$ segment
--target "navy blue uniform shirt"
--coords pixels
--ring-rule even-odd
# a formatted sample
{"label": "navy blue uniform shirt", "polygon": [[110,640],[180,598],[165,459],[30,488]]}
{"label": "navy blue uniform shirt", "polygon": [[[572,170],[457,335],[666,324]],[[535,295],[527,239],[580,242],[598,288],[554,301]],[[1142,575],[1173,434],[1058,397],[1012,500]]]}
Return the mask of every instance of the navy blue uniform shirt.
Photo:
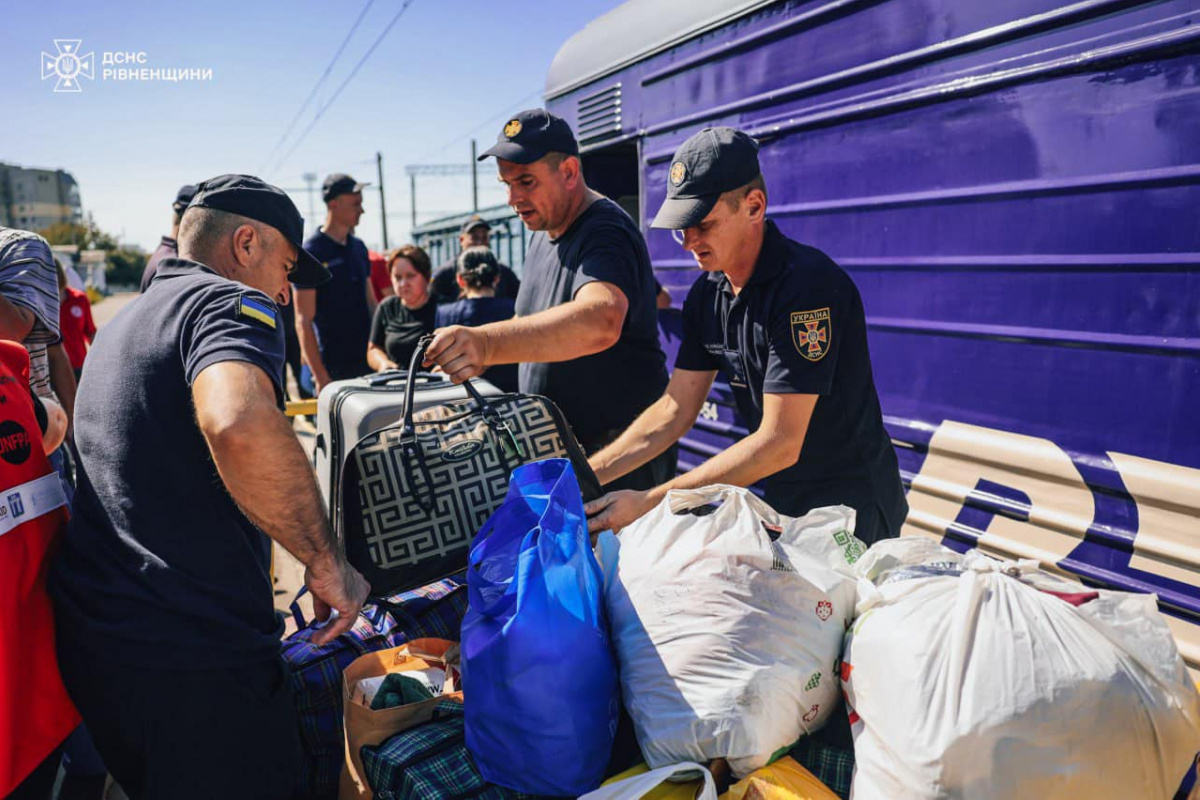
{"label": "navy blue uniform shirt", "polygon": [[324,264],[331,274],[331,279],[316,288],[316,309],[314,324],[323,363],[334,379],[364,374],[371,371],[365,360],[372,320],[366,299],[366,289],[370,276],[370,263],[367,248],[361,240],[351,235],[343,246],[319,230],[303,243],[305,249]]}
{"label": "navy blue uniform shirt", "polygon": [[[513,318],[515,311],[515,302],[511,299],[498,296],[492,297],[465,298],[438,306],[435,317],[435,327],[440,328],[455,325],[474,327],[493,322],[502,321]],[[502,364],[488,367],[483,377],[505,392],[518,392],[518,367],[514,364]]]}
{"label": "navy blue uniform shirt", "polygon": [[146,293],[124,307],[99,333],[84,365],[75,413],[75,434],[80,456],[74,513],[51,579],[60,624],[71,627],[72,636],[131,664],[216,668],[250,663],[278,655],[281,627],[274,613],[269,541],[235,505],[218,474],[195,418],[191,384],[208,365],[237,360],[258,366],[274,384],[277,403],[283,404],[284,335],[275,305],[262,293],[220,276],[195,261],[165,259]]}
{"label": "navy blue uniform shirt", "polygon": [[661,397],[668,380],[664,354],[658,339],[655,283],[648,252],[640,230],[630,217],[613,201],[601,198],[588,207],[556,241],[542,231],[533,235],[523,270],[523,277],[516,303],[517,316],[528,316],[571,301],[581,288],[594,280],[614,284],[624,293],[629,305],[618,342],[604,351],[568,361],[553,363],[524,363],[520,365],[520,386],[523,393],[544,395],[560,407],[580,441],[589,452],[614,440],[644,409]]}
{"label": "navy blue uniform shirt", "polygon": [[675,368],[699,371],[719,370],[729,383],[741,416],[751,432],[762,424],[764,393],[819,395],[797,463],[764,480],[766,499],[781,512],[796,517],[816,507],[845,503],[858,511],[858,536],[869,542],[898,533],[907,511],[896,457],[885,429],[872,375],[862,300],[851,278],[823,252],[788,239],[768,220],[763,246],[751,278],[736,297],[723,272],[702,275],[690,290],[683,307],[683,332]]}

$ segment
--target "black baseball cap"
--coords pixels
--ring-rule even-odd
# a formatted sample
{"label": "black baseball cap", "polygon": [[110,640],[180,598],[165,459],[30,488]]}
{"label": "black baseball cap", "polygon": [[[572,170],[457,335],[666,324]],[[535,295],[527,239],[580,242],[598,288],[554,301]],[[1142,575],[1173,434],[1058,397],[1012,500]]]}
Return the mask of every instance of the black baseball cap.
{"label": "black baseball cap", "polygon": [[477,158],[481,161],[491,156],[520,164],[531,164],[553,151],[578,156],[579,148],[571,128],[565,120],[543,109],[529,109],[518,113],[504,125],[495,145]]}
{"label": "black baseball cap", "polygon": [[254,176],[235,174],[228,174],[209,179],[199,184],[188,208],[201,207],[237,214],[267,224],[281,233],[297,249],[297,262],[288,279],[298,288],[313,288],[330,280],[331,273],[303,247],[303,220],[292,200],[280,189]]}
{"label": "black baseball cap", "polygon": [[667,197],[651,225],[655,228],[680,230],[697,225],[710,213],[722,193],[744,186],[760,174],[757,142],[747,134],[730,127],[714,127],[701,130],[683,143],[675,153],[668,171]]}
{"label": "black baseball cap", "polygon": [[490,231],[490,224],[479,215],[472,215],[461,225],[460,234],[465,234],[478,227],[482,227]]}
{"label": "black baseball cap", "polygon": [[341,173],[335,173],[328,176],[322,184],[323,200],[326,204],[340,195],[359,192],[371,183],[359,183],[351,176]]}
{"label": "black baseball cap", "polygon": [[189,204],[196,193],[197,189],[197,185],[187,184],[180,188],[172,205],[174,211],[179,214],[182,214]]}

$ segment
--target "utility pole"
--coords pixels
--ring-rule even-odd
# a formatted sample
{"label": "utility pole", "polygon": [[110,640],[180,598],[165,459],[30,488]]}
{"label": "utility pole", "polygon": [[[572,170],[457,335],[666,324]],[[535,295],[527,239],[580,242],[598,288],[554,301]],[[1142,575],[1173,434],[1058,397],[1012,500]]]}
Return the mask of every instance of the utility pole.
{"label": "utility pole", "polygon": [[308,172],[302,175],[303,180],[307,183],[309,214],[308,221],[310,228],[306,233],[310,233],[316,229],[310,226],[316,225],[315,205],[314,204],[315,182],[317,178],[316,173]]}
{"label": "utility pole", "polygon": [[[411,211],[411,226],[414,230],[417,226],[416,189],[416,172],[410,172]],[[412,233],[410,230],[410,238],[412,238]]]}
{"label": "utility pole", "polygon": [[478,193],[477,148],[476,139],[471,139],[471,156],[470,160],[471,164],[472,186],[472,208],[474,212],[478,212],[479,208],[478,203]]}
{"label": "utility pole", "polygon": [[387,217],[384,188],[384,181],[382,165],[382,153],[377,151],[377,167],[378,183],[381,207],[381,219],[382,229],[383,247],[385,251],[389,250],[387,224]]}

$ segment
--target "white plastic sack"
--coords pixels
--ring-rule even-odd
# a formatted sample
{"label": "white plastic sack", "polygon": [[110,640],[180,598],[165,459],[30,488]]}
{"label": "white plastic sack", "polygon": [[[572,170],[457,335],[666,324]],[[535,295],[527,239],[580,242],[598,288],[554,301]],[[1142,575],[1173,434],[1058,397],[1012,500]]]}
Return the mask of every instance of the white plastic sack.
{"label": "white plastic sack", "polygon": [[[854,604],[855,583],[850,565],[866,548],[853,534],[854,510],[843,506],[818,509],[799,519],[782,516],[747,490],[720,485],[699,490],[670,492],[659,506],[620,533],[616,568],[606,565],[606,602],[620,667],[623,700],[633,720],[647,765],[653,768],[685,761],[705,763],[717,757],[727,758],[734,775],[740,778],[762,766],[779,750],[822,726],[838,702],[838,684],[834,669]],[[688,510],[719,503],[712,514],[699,517]],[[780,531],[774,543],[763,522]],[[603,559],[611,562],[611,553],[602,542]]]}
{"label": "white plastic sack", "polygon": [[694,800],[719,800],[713,777],[706,767],[693,763],[684,763],[659,768],[602,787],[582,796],[579,800],[639,800],[662,784],[676,780],[691,781],[702,776],[704,783]]}
{"label": "white plastic sack", "polygon": [[[1099,590],[1040,571],[1034,562],[999,561],[974,551],[962,556],[928,539],[914,537],[877,543],[856,566],[860,574],[858,616],[847,643],[842,670],[854,735],[857,764],[852,793],[854,800],[1038,798],[1044,800],[1171,798],[1200,747],[1200,699],[1153,596]],[[1046,591],[1072,595],[1077,606]]]}

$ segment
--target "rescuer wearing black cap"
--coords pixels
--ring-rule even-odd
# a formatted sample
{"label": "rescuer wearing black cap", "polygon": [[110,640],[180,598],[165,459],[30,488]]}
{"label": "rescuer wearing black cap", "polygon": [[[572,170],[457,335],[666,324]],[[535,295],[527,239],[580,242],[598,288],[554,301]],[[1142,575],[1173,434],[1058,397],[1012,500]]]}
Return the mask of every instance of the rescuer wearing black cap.
{"label": "rescuer wearing black cap", "polygon": [[702,271],[684,302],[682,337],[669,390],[615,442],[590,460],[602,483],[624,474],[673,443],[693,425],[718,371],[728,383],[749,435],[695,469],[649,491],[611,494],[588,505],[591,530],[620,529],[656,505],[668,490],[721,483],[747,487],[762,482],[767,501],[784,514],[797,517],[816,507],[844,504],[857,510],[856,536],[868,543],[898,534],[907,511],[896,458],[884,427],[869,360],[863,304],[853,280],[824,253],[786,238],[766,216],[767,197],[755,140],[737,129],[706,128],[682,143],[666,169],[666,197],[651,227],[671,229]]}
{"label": "rescuer wearing black cap", "polygon": [[[460,293],[457,280],[458,257],[455,256],[434,271],[431,282],[431,289],[433,294],[448,301],[458,298]],[[490,224],[478,214],[474,214],[462,223],[459,236],[460,254],[473,247],[490,247]],[[510,267],[498,262],[500,278],[495,290],[495,297],[515,300],[520,289],[520,281]]]}
{"label": "rescuer wearing black cap", "polygon": [[313,641],[325,642],[351,627],[369,588],[336,543],[307,458],[281,409],[284,342],[276,303],[288,303],[291,286],[319,286],[329,272],[300,247],[304,221],[284,192],[248,175],[224,175],[201,183],[180,224],[178,258],[164,260],[148,290],[108,323],[85,362],[74,424],[80,458],[74,515],[51,576],[62,677],[111,773],[131,797],[213,798],[222,797],[287,798],[302,762],[297,724],[280,646],[282,626],[274,610],[270,572],[272,539],[304,563],[318,618],[330,620]]}
{"label": "rescuer wearing black cap", "polygon": [[[595,452],[611,442],[648,406],[658,398],[667,384],[665,357],[658,340],[655,283],[645,243],[637,224],[615,203],[586,187],[577,145],[569,124],[541,108],[516,113],[503,127],[496,144],[480,158],[496,157],[500,181],[508,187],[508,202],[526,226],[535,232],[527,251],[522,282],[516,303],[517,318],[475,327],[451,326],[437,331],[427,351],[427,363],[436,363],[457,382],[481,374],[488,365],[519,363],[519,385],[522,392],[547,396],[560,407],[587,453]],[[672,445],[621,476],[607,488],[649,488],[667,480],[675,471],[675,451]]]}
{"label": "rescuer wearing black cap", "polygon": [[180,187],[172,204],[173,219],[171,232],[169,236],[163,236],[158,247],[150,256],[144,269],[140,284],[140,291],[144,293],[155,275],[159,262],[166,258],[172,258],[178,256],[177,239],[180,221],[183,213],[190,202],[196,191],[196,185],[188,184]]}
{"label": "rescuer wearing black cap", "polygon": [[365,243],[352,234],[363,214],[362,189],[371,184],[359,182],[349,175],[336,172],[325,179],[321,192],[328,211],[324,225],[304,243],[304,248],[331,272],[331,280],[314,290],[297,287],[295,310],[295,327],[308,373],[301,382],[306,390],[316,395],[330,381],[360,376],[372,371],[367,361],[368,340],[376,303],[370,280],[370,259]]}

